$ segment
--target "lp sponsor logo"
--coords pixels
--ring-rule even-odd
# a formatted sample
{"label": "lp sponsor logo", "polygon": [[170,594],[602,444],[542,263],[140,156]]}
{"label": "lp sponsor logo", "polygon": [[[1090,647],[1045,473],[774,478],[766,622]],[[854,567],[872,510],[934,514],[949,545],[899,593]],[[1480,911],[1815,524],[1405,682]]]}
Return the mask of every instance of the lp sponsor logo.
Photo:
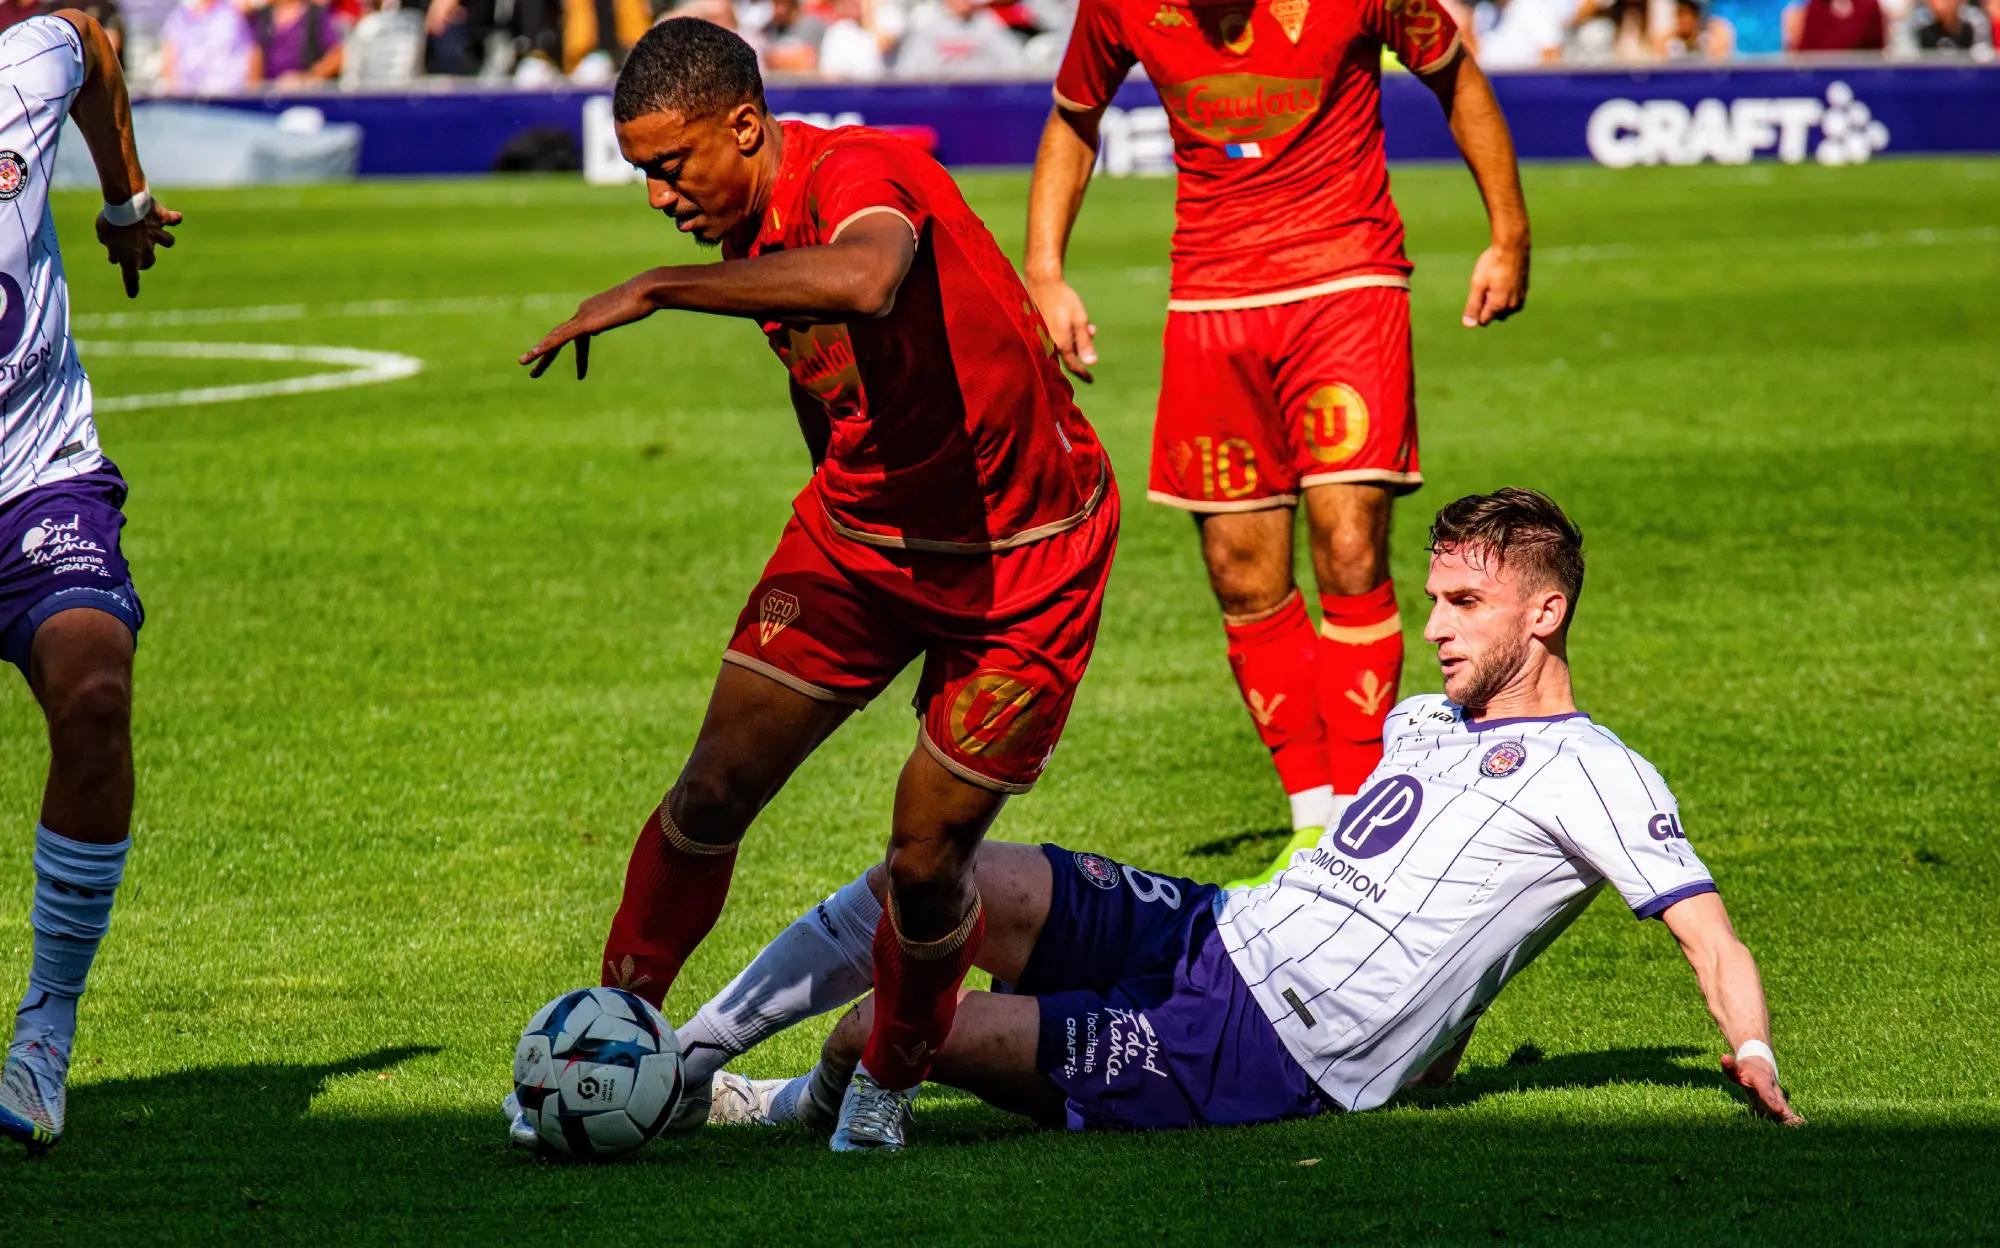
{"label": "lp sponsor logo", "polygon": [[1384,779],[1350,804],[1341,821],[1335,841],[1341,852],[1355,858],[1372,858],[1389,850],[1410,831],[1422,806],[1422,788],[1418,781],[1406,774],[1396,774]]}
{"label": "lp sponsor logo", "polygon": [[1844,81],[1829,85],[1825,97],[1702,99],[1691,108],[1682,101],[1613,99],[1599,105],[1588,120],[1586,138],[1592,157],[1605,166],[1620,168],[1642,165],[1744,164],[1765,153],[1791,165],[1811,158],[1830,166],[1864,163],[1889,145],[1890,133]]}
{"label": "lp sponsor logo", "polygon": [[1648,822],[1648,832],[1650,837],[1657,841],[1687,840],[1686,836],[1675,813],[1655,813]]}

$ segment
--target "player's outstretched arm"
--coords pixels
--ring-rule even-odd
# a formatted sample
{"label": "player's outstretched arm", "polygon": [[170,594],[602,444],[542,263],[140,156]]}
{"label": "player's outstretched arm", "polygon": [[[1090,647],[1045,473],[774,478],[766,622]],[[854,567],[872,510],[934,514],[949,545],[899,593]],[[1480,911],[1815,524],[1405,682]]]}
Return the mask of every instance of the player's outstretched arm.
{"label": "player's outstretched arm", "polygon": [[893,307],[896,294],[914,259],[916,245],[909,224],[899,213],[879,212],[855,218],[832,243],[701,265],[654,268],[585,301],[573,316],[552,330],[517,362],[533,366],[531,377],[541,377],[567,343],[576,342],[577,378],[586,375],[589,337],[666,310],[685,310],[772,320],[845,321],[883,316]]}
{"label": "player's outstretched arm", "polygon": [[1053,107],[1041,139],[1031,181],[1024,276],[1066,369],[1086,383],[1093,381],[1091,370],[1098,358],[1094,348],[1095,325],[1090,323],[1083,301],[1063,276],[1067,246],[1097,158],[1100,122],[1105,109],[1077,110]]}
{"label": "player's outstretched arm", "polygon": [[1486,207],[1491,229],[1491,242],[1476,262],[1461,323],[1475,328],[1506,319],[1524,306],[1529,282],[1530,227],[1511,135],[1487,77],[1470,55],[1462,54],[1422,78],[1440,100],[1455,140],[1473,176]]}
{"label": "player's outstretched arm", "polygon": [[77,9],[62,9],[53,14],[77,29],[84,53],[84,79],[71,108],[71,116],[82,133],[97,169],[106,206],[97,223],[97,236],[106,249],[108,261],[122,269],[127,297],[137,297],[140,271],[153,267],[157,247],[171,247],[175,241],[167,227],[178,225],[184,218],[152,201],[137,153],[128,91],[117,56],[97,19]]}
{"label": "player's outstretched arm", "polygon": [[1710,892],[1676,902],[1660,916],[1678,941],[1696,975],[1708,1007],[1732,1052],[1721,1057],[1722,1069],[1747,1091],[1753,1112],[1782,1123],[1797,1124],[1805,1120],[1791,1108],[1780,1085],[1771,1046],[1767,1005],[1755,959],[1735,934],[1720,896]]}

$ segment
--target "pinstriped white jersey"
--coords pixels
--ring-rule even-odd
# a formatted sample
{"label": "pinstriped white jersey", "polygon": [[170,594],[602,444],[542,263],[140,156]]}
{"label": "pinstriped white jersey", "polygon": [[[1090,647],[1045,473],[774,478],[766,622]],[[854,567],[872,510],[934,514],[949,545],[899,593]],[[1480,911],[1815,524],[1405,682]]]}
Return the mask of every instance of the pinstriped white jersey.
{"label": "pinstriped white jersey", "polygon": [[1675,801],[1656,769],[1585,715],[1466,723],[1462,709],[1438,695],[1406,699],[1386,718],[1384,758],[1335,827],[1265,886],[1221,893],[1215,903],[1219,931],[1236,967],[1295,1059],[1336,1104],[1355,1110],[1381,1105],[1445,1051],[1477,1020],[1506,982],[1563,931],[1609,881],[1642,919],[1715,886],[1683,834]]}
{"label": "pinstriped white jersey", "polygon": [[84,76],[83,48],[77,30],[61,18],[34,17],[0,33],[0,500],[100,467],[102,460],[92,416],[92,390],[70,335],[68,289],[48,200],[58,138]]}

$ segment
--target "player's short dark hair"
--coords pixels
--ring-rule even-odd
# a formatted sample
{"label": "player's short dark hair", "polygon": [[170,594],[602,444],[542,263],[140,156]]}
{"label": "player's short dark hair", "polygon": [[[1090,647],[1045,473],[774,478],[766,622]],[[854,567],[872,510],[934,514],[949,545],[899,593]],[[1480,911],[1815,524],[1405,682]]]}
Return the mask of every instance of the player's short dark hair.
{"label": "player's short dark hair", "polygon": [[1586,576],[1582,533],[1556,502],[1538,491],[1508,486],[1489,494],[1464,496],[1442,507],[1430,528],[1431,552],[1467,551],[1496,568],[1508,565],[1523,574],[1529,584],[1562,591],[1569,603],[1564,628],[1573,616]]}
{"label": "player's short dark hair", "polygon": [[673,111],[686,120],[718,116],[743,103],[765,106],[763,85],[755,51],[737,34],[702,19],[687,17],[664,20],[647,31],[630,52],[616,82],[613,97],[614,119],[621,124],[656,112]]}

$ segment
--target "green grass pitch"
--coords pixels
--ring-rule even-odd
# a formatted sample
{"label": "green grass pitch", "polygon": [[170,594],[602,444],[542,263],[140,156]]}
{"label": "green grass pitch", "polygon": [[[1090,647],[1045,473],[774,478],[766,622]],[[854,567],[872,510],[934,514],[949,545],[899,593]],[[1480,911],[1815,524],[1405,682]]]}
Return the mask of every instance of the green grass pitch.
{"label": "green grass pitch", "polygon": [[[2000,737],[2000,319],[2000,164],[1896,162],[1851,169],[1528,170],[1538,249],[1528,312],[1504,328],[1466,332],[1457,315],[1484,225],[1463,170],[1404,169],[1396,185],[1410,227],[1427,488],[1398,508],[1394,562],[1414,643],[1428,514],[1455,495],[1516,482],[1550,490],[1586,528],[1592,568],[1574,643],[1580,703],[1661,766],[1767,980],[1786,1080],[1811,1125],[1788,1132],[1750,1121],[1715,1069],[1719,1041],[1667,932],[1602,899],[1489,1013],[1456,1086],[1369,1114],[1263,1128],[1120,1138],[1042,1134],[944,1091],[922,1103],[918,1147],[899,1159],[836,1159],[809,1133],[712,1131],[603,1168],[541,1163],[507,1149],[497,1109],[517,1028],[549,995],[590,979],[633,833],[684,757],[732,622],[807,471],[776,364],[750,325],[667,315],[599,342],[590,381],[529,380],[510,361],[585,295],[652,263],[695,255],[629,191],[550,181],[401,184],[167,196],[190,220],[134,305],[88,245],[93,195],[61,198],[81,339],[338,347],[416,356],[421,375],[374,386],[107,412],[104,440],[133,483],[127,544],[151,616],[138,663],[136,855],[85,1007],[68,1140],[44,1159],[0,1154],[6,1244],[263,1241],[629,1243],[1246,1241],[1969,1242],[2000,1226],[2000,854],[1993,827]],[[1094,187],[1074,249],[1076,279],[1102,328],[1100,381],[1081,398],[1112,449],[1130,500],[1099,651],[1047,781],[1003,814],[998,835],[1090,847],[1159,870],[1228,879],[1263,862],[1283,822],[1283,802],[1231,685],[1187,518],[1140,501],[1163,310],[1170,185],[1139,180]],[[668,1004],[683,1017],[785,921],[880,853],[894,772],[914,741],[905,682],[835,737],[752,831],[729,910]],[[0,886],[0,991],[17,992],[27,963],[28,844],[44,763],[38,715],[20,684],[0,698],[0,824],[12,823]],[[329,364],[145,356],[85,348],[103,397],[299,378]],[[967,191],[1013,254],[1020,250],[1025,177],[974,175]],[[746,1059],[755,1076],[803,1069],[824,1031],[808,1026]],[[1405,691],[1437,688],[1429,652],[1412,644]]]}

